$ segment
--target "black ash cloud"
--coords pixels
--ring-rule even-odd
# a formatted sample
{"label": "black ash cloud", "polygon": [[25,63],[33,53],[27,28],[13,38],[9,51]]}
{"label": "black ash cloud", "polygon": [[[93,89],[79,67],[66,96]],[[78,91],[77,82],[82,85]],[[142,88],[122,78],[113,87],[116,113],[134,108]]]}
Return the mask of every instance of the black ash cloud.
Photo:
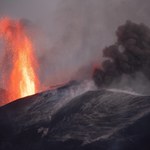
{"label": "black ash cloud", "polygon": [[117,42],[111,46],[107,47],[103,50],[103,54],[107,59],[102,63],[102,67],[100,68],[95,69],[93,77],[95,82],[98,86],[105,86],[109,85],[115,80],[116,80],[125,74],[129,75],[134,78],[134,77],[137,72],[142,72],[149,80],[150,78],[150,32],[150,28],[143,24],[137,24],[130,21],[128,21],[123,25],[118,27],[117,31],[116,32],[117,38]]}

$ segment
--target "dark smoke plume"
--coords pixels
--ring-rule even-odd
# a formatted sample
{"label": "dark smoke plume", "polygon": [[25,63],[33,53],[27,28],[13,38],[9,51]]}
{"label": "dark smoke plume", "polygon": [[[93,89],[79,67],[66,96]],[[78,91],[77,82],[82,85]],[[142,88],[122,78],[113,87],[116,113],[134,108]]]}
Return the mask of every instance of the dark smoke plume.
{"label": "dark smoke plume", "polygon": [[126,21],[125,25],[119,26],[119,27],[116,32],[117,37],[117,41],[115,44],[105,48],[103,51],[103,56],[107,59],[102,63],[102,67],[100,68],[95,69],[93,76],[95,82],[97,86],[101,87],[111,85],[112,81],[117,80],[122,77],[122,75],[126,74],[131,76],[134,80],[135,74],[138,72],[142,72],[150,81],[150,28],[149,28],[143,24],[136,24],[130,21]]}

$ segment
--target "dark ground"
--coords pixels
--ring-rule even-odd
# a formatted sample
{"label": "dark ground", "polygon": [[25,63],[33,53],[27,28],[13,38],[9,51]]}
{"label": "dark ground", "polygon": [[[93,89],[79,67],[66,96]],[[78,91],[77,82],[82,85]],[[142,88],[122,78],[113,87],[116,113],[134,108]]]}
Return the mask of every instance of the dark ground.
{"label": "dark ground", "polygon": [[[129,93],[122,91],[119,92],[107,90],[102,90],[90,91],[75,97],[69,99],[67,94],[71,88],[75,90],[76,86],[66,87],[55,90],[42,93],[22,99],[1,107],[0,108],[0,150],[71,150],[150,150],[150,96],[141,96],[137,94]],[[67,101],[63,100],[67,99]]]}

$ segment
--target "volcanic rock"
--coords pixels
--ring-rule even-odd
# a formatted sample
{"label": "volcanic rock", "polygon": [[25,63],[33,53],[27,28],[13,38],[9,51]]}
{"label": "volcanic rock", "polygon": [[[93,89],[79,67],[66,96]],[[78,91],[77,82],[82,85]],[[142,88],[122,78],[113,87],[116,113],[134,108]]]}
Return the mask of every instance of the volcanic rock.
{"label": "volcanic rock", "polygon": [[79,88],[81,84],[74,84],[66,86],[65,87],[37,94],[36,95],[24,98],[11,103],[0,108],[0,149],[3,150],[149,150],[150,148],[150,128],[149,130],[150,122],[150,96],[146,96],[124,91],[105,89],[98,90],[80,91]]}

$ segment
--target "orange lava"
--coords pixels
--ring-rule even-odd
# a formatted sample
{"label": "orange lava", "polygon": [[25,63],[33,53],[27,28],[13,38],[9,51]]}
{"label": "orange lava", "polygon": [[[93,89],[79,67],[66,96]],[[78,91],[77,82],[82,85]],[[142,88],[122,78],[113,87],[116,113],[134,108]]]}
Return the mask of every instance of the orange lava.
{"label": "orange lava", "polygon": [[0,37],[3,38],[7,46],[6,46],[11,56],[11,68],[9,74],[8,73],[7,77],[8,84],[7,89],[10,94],[9,95],[9,102],[19,98],[34,94],[39,91],[38,90],[38,82],[39,84],[38,78],[36,74],[37,63],[35,59],[34,52],[31,41],[27,35],[21,22],[20,21],[12,20],[8,18],[4,18],[0,20]]}

